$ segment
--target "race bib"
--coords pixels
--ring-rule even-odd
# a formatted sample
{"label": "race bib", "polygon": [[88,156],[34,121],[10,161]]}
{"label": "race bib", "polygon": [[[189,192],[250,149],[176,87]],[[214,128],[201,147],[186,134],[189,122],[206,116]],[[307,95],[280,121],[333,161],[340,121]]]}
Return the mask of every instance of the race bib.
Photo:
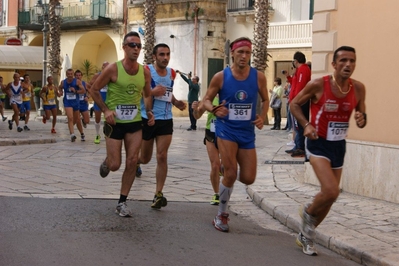
{"label": "race bib", "polygon": [[213,132],[215,132],[215,124],[216,120],[215,119],[211,119],[210,127],[210,131]]}
{"label": "race bib", "polygon": [[31,93],[30,92],[26,92],[28,93],[25,93],[25,97],[31,97]]}
{"label": "race bib", "polygon": [[76,98],[76,94],[74,93],[67,93],[66,95],[66,99],[69,100],[75,100]]}
{"label": "race bib", "polygon": [[100,92],[107,92],[108,88],[107,84],[106,86],[100,89]]}
{"label": "race bib", "polygon": [[233,120],[246,121],[250,120],[252,116],[252,104],[240,104],[230,103],[229,106],[229,120]]}
{"label": "race bib", "polygon": [[116,108],[116,117],[120,120],[133,120],[136,116],[138,113],[138,109],[137,105],[117,105]]}
{"label": "race bib", "polygon": [[345,139],[347,135],[347,131],[349,126],[349,123],[347,122],[330,122],[328,123],[327,136],[327,140],[332,141],[337,141]]}
{"label": "race bib", "polygon": [[22,101],[22,95],[20,94],[16,94],[18,95],[13,95],[12,98],[15,102],[19,102]]}
{"label": "race bib", "polygon": [[51,105],[55,105],[56,103],[55,99],[48,99],[48,104]]}
{"label": "race bib", "polygon": [[172,96],[173,88],[169,87],[166,87],[166,91],[164,95],[160,96],[155,96],[154,98],[161,101],[170,102],[172,101]]}
{"label": "race bib", "polygon": [[86,95],[79,95],[79,100],[82,101],[84,100],[85,96]]}

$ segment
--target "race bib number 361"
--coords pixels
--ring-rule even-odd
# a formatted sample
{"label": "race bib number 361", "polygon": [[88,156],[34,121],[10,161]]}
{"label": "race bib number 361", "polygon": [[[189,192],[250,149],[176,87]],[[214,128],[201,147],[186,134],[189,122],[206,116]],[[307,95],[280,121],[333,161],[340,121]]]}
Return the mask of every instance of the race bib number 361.
{"label": "race bib number 361", "polygon": [[234,120],[247,121],[251,119],[252,115],[252,104],[240,104],[230,103],[229,106],[229,120]]}
{"label": "race bib number 361", "polygon": [[116,117],[121,120],[133,120],[136,116],[138,113],[138,109],[137,105],[118,105],[116,108]]}
{"label": "race bib number 361", "polygon": [[328,123],[327,136],[327,140],[332,141],[337,141],[342,140],[346,138],[349,124],[348,122],[330,122]]}

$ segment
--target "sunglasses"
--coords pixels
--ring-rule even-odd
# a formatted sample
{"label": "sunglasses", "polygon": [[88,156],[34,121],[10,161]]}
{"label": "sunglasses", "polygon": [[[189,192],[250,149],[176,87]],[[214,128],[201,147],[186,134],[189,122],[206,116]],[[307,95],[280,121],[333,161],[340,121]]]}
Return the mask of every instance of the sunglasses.
{"label": "sunglasses", "polygon": [[132,48],[136,48],[137,47],[139,49],[143,48],[142,47],[142,45],[143,44],[134,42],[131,42],[124,44]]}

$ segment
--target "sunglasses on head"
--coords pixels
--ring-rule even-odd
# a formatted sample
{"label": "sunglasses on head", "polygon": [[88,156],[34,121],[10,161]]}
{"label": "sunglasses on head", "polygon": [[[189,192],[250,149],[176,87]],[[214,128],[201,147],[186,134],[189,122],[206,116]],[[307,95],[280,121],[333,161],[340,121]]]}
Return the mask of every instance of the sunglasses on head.
{"label": "sunglasses on head", "polygon": [[142,45],[143,44],[134,42],[131,42],[124,44],[132,48],[136,48],[137,47],[139,49],[143,48],[142,47]]}

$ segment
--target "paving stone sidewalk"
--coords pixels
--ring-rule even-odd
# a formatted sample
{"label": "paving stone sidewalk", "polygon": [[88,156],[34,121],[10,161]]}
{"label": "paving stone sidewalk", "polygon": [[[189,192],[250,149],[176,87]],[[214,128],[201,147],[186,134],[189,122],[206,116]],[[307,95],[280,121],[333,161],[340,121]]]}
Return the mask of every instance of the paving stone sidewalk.
{"label": "paving stone sidewalk", "polygon": [[[50,134],[51,125],[49,121],[44,125],[34,113],[29,124],[31,131],[17,132],[15,128],[10,131],[7,122],[0,122],[0,167],[2,174],[0,181],[0,196],[15,196],[53,198],[104,198],[115,199],[119,196],[120,176],[124,162],[120,170],[104,179],[98,177],[98,167],[105,154],[104,139],[98,146],[93,143],[95,132],[92,124],[85,129],[86,141],[81,143],[79,136],[75,143],[70,142],[65,116],[59,116],[56,127],[57,134]],[[379,200],[359,196],[343,192],[322,224],[318,227],[316,243],[322,245],[359,263],[366,265],[399,265],[399,205]],[[287,131],[269,131],[270,126],[266,126],[262,131],[257,130],[258,175],[254,184],[246,188],[237,184],[231,202],[231,211],[245,214],[245,209],[235,207],[241,205],[246,206],[248,198],[261,209],[297,233],[300,223],[298,209],[300,205],[311,201],[313,196],[318,192],[318,187],[297,182],[297,177],[304,174],[305,167],[301,159],[293,159],[283,151],[288,148],[285,143],[289,141]],[[176,117],[174,121],[174,131],[173,140],[169,153],[169,166],[168,177],[165,189],[169,201],[208,202],[212,193],[209,181],[209,164],[203,142],[205,119],[200,119],[198,131],[185,131],[189,124],[188,117]],[[143,166],[144,175],[136,179],[129,197],[134,200],[148,200],[153,194],[155,179],[152,175],[155,171],[154,159],[147,165]],[[15,161],[24,161],[15,168]],[[11,113],[6,111],[6,115],[10,117]]]}

